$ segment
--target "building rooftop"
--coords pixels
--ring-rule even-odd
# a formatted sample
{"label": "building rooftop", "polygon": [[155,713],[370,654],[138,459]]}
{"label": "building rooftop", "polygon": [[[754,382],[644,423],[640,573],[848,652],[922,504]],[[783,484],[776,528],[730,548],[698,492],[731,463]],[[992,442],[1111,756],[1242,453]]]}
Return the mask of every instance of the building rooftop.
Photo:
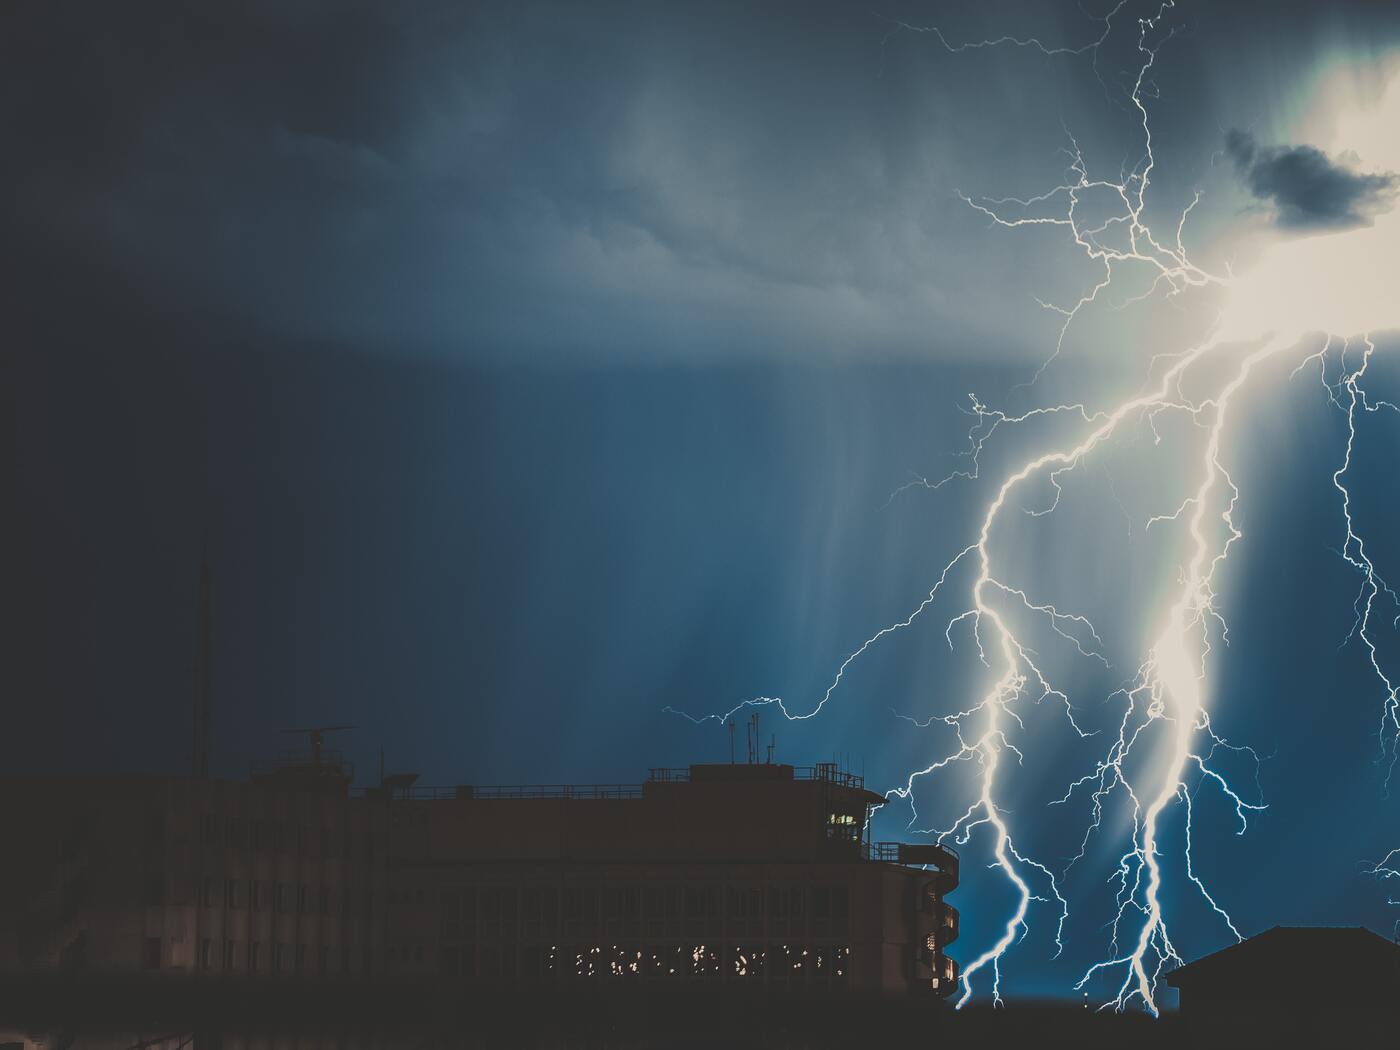
{"label": "building rooftop", "polygon": [[697,785],[767,784],[801,782],[815,782],[866,795],[870,805],[884,802],[883,796],[865,790],[863,776],[840,769],[835,762],[804,766],[773,763],[733,763],[695,764],[679,768],[654,767],[649,770],[647,779],[641,783],[476,785],[422,786],[410,782],[386,783],[384,787],[364,789],[369,794],[384,792],[394,799],[405,801],[535,799],[561,798],[576,799],[640,799],[660,785],[690,784]]}
{"label": "building rooftop", "polygon": [[1170,986],[1180,988],[1183,983],[1214,979],[1231,980],[1239,973],[1266,974],[1282,970],[1295,970],[1309,960],[1332,971],[1383,973],[1389,971],[1400,975],[1400,946],[1364,927],[1290,927],[1276,926],[1255,936],[1176,968],[1165,978]]}

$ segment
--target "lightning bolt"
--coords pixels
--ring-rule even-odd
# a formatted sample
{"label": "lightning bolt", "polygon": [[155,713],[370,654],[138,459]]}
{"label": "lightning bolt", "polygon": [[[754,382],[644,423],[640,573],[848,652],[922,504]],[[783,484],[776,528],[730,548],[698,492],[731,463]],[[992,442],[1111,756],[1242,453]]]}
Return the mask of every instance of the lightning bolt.
{"label": "lightning bolt", "polygon": [[[789,721],[812,719],[828,705],[851,664],[884,638],[909,627],[949,590],[954,572],[973,571],[966,604],[946,621],[945,640],[955,650],[954,629],[965,628],[992,684],[965,709],[912,724],[948,726],[957,746],[905,777],[885,798],[909,805],[911,828],[921,821],[914,796],[919,782],[963,766],[975,769],[974,790],[951,825],[918,829],[965,846],[975,833],[989,838],[991,865],[1014,891],[1014,903],[995,940],[963,968],[958,1007],[970,1001],[980,974],[990,972],[990,1001],[1000,1006],[1003,960],[1027,934],[1033,905],[1046,904],[1055,910],[1055,955],[1062,953],[1070,908],[1060,884],[1104,826],[1107,805],[1120,798],[1132,820],[1110,881],[1115,888],[1108,955],[1085,970],[1074,988],[1082,990],[1095,975],[1116,975],[1117,989],[1102,1007],[1121,1010],[1137,1003],[1156,1016],[1158,983],[1166,968],[1182,961],[1172,940],[1164,904],[1169,813],[1179,811],[1184,833],[1180,859],[1185,878],[1230,937],[1242,939],[1237,925],[1194,867],[1192,820],[1200,791],[1210,789],[1234,812],[1241,835],[1263,803],[1246,799],[1217,765],[1224,755],[1245,756],[1258,772],[1259,755],[1217,733],[1210,718],[1208,668],[1216,642],[1229,642],[1218,590],[1222,566],[1243,534],[1234,517],[1240,497],[1227,454],[1232,409],[1262,364],[1313,345],[1296,329],[1243,331],[1227,308],[1210,336],[1194,347],[1150,360],[1146,390],[1102,411],[1076,401],[1009,414],[971,397],[966,465],[935,481],[919,476],[890,494],[981,479],[983,451],[1001,429],[1057,416],[1083,428],[1074,439],[1034,454],[1004,476],[982,513],[975,541],[955,553],[911,615],[874,633],[844,659],[820,700],[807,711],[793,711],[781,697],[758,697],[694,722],[726,721],[745,707],[774,706]],[[1067,692],[1054,683],[1015,619],[1027,616],[1073,647],[1078,656],[1111,668],[1101,633],[1087,617],[1039,599],[998,570],[998,541],[1010,510],[1042,518],[1060,507],[1064,480],[1133,428],[1146,428],[1160,444],[1159,419],[1180,416],[1204,437],[1191,485],[1172,513],[1153,515],[1146,525],[1184,528],[1185,559],[1136,672],[1107,699],[1122,706],[1117,728],[1091,769],[1047,805],[1067,806],[1086,795],[1089,817],[1076,852],[1058,872],[1019,846],[1002,792],[1008,763],[1022,763],[1025,707],[1053,700],[1077,739],[1090,739]],[[1125,94],[1144,148],[1139,161],[1115,180],[1094,175],[1069,129],[1063,183],[1031,198],[958,195],[996,228],[1058,227],[1098,274],[1072,303],[1041,303],[1060,318],[1053,348],[1027,385],[1032,387],[1059,355],[1076,319],[1109,297],[1118,271],[1130,267],[1150,275],[1148,289],[1116,306],[1213,287],[1230,299],[1235,277],[1211,274],[1190,261],[1183,231],[1200,194],[1179,214],[1171,238],[1156,236],[1145,217],[1155,160],[1148,104],[1158,52],[1177,30],[1167,22],[1175,0],[1162,0],[1136,21],[1137,65]],[[1354,520],[1349,479],[1360,413],[1399,411],[1394,403],[1369,397],[1364,380],[1376,346],[1366,334],[1361,352],[1349,356],[1350,340],[1327,340],[1294,368],[1317,362],[1329,400],[1344,416],[1347,432],[1344,458],[1331,477],[1341,500],[1345,532],[1339,555],[1360,579],[1349,641],[1358,641],[1383,692],[1380,738],[1387,783],[1400,757],[1400,685],[1384,667],[1373,633],[1387,601],[1400,626],[1400,597],[1378,572]],[[928,33],[952,55],[999,46],[1030,48],[1052,57],[1091,57],[1098,77],[1098,55],[1129,3],[1121,0],[1101,18],[1101,34],[1083,46],[1063,47],[1012,35],[957,44],[936,27],[894,23],[894,29]],[[1378,879],[1400,878],[1399,848],[1367,869]],[[1082,218],[1089,195],[1108,196],[1117,207],[1107,218]],[[1053,493],[1046,507],[1027,502],[1037,482]],[[1336,355],[1340,376],[1329,382],[1329,362]]]}

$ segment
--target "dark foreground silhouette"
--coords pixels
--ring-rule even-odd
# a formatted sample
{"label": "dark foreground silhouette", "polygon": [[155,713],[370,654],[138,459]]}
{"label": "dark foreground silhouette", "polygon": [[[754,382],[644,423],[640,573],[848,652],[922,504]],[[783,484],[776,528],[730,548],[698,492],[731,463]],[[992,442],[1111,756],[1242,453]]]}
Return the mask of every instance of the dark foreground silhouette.
{"label": "dark foreground silhouette", "polygon": [[[1140,1013],[1096,1013],[1079,1006],[1021,1002],[997,1011],[983,1005],[958,1012],[935,1000],[719,995],[697,990],[560,988],[533,995],[516,984],[387,983],[296,985],[285,982],[217,982],[164,978],[88,979],[36,977],[8,979],[0,989],[0,1033],[20,1033],[24,1050],[124,1050],[140,1046],[152,1050],[300,1050],[304,1048],[423,1050],[438,1047],[596,1048],[600,1050],[665,1047],[787,1048],[791,1050],[893,1046],[1045,1046],[1125,1047],[1293,1045],[1261,1029],[1258,1042],[1235,1035],[1220,1041],[1175,1014],[1155,1020]],[[1343,1045],[1322,1032],[1307,1038],[1315,1046]]]}

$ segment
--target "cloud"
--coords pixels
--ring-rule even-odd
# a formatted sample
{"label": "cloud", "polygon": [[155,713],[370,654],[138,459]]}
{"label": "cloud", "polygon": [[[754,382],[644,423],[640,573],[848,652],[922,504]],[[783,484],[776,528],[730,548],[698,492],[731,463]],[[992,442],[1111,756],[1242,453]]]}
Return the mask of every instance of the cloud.
{"label": "cloud", "polygon": [[1314,146],[1260,146],[1250,133],[1233,129],[1227,133],[1225,147],[1255,198],[1274,204],[1276,225],[1292,229],[1340,229],[1371,225],[1376,215],[1392,209],[1400,192],[1400,176],[1395,173],[1360,173],[1331,158]]}

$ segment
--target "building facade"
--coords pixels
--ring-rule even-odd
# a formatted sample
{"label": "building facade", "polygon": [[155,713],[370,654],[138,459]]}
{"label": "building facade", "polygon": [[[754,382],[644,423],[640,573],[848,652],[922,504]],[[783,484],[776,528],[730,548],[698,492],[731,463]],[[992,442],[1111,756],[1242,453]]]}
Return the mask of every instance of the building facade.
{"label": "building facade", "polygon": [[0,785],[0,816],[18,863],[0,864],[0,971],[280,979],[542,985],[600,981],[818,994],[948,995],[959,973],[947,950],[958,934],[958,913],[945,897],[958,884],[956,853],[933,845],[872,844],[864,838],[871,808],[884,800],[831,763],[805,768],[770,763],[697,765],[684,770],[654,770],[642,785],[420,788],[402,776],[360,793],[349,790],[353,774],[335,753],[318,750],[258,768],[249,782],[167,777],[28,778]]}
{"label": "building facade", "polygon": [[957,979],[957,965],[946,951],[958,933],[958,912],[944,898],[957,884],[957,856],[945,847],[870,843],[863,839],[871,808],[884,800],[831,763],[807,768],[763,763],[692,766],[684,770],[653,770],[644,784],[530,788],[388,788],[392,925],[388,947],[390,972],[546,981],[595,978],[637,982],[736,984],[770,989],[947,995]]}
{"label": "building facade", "polygon": [[383,971],[388,914],[386,807],[370,800],[350,798],[344,767],[332,752],[312,775],[297,760],[263,767],[248,783],[180,777],[42,777],[0,784],[0,821],[25,863],[0,865],[0,970],[237,974],[269,977],[367,975]]}

